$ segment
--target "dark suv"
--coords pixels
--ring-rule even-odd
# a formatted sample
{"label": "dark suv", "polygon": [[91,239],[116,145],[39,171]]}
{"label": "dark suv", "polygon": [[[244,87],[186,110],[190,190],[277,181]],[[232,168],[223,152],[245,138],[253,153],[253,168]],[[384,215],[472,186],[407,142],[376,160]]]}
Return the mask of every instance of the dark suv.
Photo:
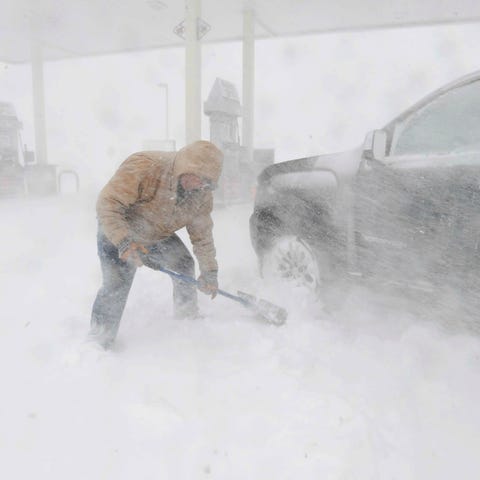
{"label": "dark suv", "polygon": [[250,219],[251,238],[262,271],[297,280],[319,291],[333,284],[340,278],[346,278],[425,291],[445,292],[445,287],[475,294],[479,273],[480,209],[480,71],[460,79],[432,93],[379,130],[368,133],[364,145],[352,151],[293,160],[268,166],[259,176],[254,211]]}

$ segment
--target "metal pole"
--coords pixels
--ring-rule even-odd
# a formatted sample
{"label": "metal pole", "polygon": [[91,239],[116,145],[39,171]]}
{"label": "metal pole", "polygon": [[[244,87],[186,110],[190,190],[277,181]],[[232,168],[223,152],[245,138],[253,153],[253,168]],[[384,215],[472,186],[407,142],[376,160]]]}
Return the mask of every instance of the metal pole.
{"label": "metal pole", "polygon": [[242,142],[247,152],[247,161],[253,161],[254,125],[254,92],[255,70],[255,33],[254,28],[255,16],[252,9],[245,9],[243,16],[243,110],[242,135]]}
{"label": "metal pole", "polygon": [[165,103],[166,101],[165,113],[166,139],[169,139],[169,97],[168,84],[165,84]]}
{"label": "metal pole", "polygon": [[46,128],[45,112],[44,89],[43,62],[42,45],[35,25],[32,22],[31,29],[31,56],[32,78],[33,97],[34,117],[35,141],[35,151],[38,164],[47,164],[47,151]]}
{"label": "metal pole", "polygon": [[168,84],[164,83],[160,83],[157,85],[165,90],[165,139],[169,139],[169,99],[168,88]]}
{"label": "metal pole", "polygon": [[186,144],[201,139],[201,48],[197,30],[198,20],[200,16],[200,0],[186,0],[185,37],[186,41],[185,62],[185,73],[186,77],[185,84],[185,114],[186,136]]}

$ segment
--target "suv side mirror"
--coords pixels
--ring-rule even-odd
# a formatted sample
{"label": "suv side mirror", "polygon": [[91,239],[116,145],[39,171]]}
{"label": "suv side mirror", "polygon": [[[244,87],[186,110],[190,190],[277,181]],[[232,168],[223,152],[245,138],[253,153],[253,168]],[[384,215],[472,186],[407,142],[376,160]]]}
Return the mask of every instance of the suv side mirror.
{"label": "suv side mirror", "polygon": [[382,161],[384,160],[386,154],[387,138],[387,133],[383,130],[375,130],[368,133],[365,140],[364,144],[364,148],[363,155],[367,160]]}

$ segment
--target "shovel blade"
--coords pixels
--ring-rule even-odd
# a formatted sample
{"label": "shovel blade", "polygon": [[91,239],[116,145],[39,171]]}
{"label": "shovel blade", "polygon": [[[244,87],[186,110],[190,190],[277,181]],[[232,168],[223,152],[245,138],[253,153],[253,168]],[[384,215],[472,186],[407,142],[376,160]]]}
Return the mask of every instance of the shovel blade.
{"label": "shovel blade", "polygon": [[287,311],[285,309],[263,299],[258,299],[253,295],[238,291],[237,293],[247,307],[256,314],[258,318],[271,324],[278,326],[282,325],[286,322],[288,315]]}

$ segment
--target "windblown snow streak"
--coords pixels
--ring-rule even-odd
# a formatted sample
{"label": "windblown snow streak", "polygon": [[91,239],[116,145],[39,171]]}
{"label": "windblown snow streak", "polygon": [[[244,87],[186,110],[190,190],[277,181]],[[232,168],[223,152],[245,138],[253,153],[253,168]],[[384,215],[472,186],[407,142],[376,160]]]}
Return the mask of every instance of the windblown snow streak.
{"label": "windblown snow streak", "polygon": [[3,477],[65,479],[197,478],[234,479],[296,478],[309,479],[328,478],[475,479],[480,466],[478,451],[480,443],[480,338],[440,330],[433,317],[420,321],[398,306],[354,292],[341,312],[328,314],[301,290],[264,285],[259,277],[245,227],[251,206],[232,207],[215,212],[215,232],[222,285],[229,289],[242,288],[284,305],[290,312],[288,324],[280,328],[257,323],[246,311],[225,299],[200,299],[206,319],[194,322],[175,322],[171,314],[171,285],[167,276],[143,268],[137,275],[120,330],[118,347],[107,354],[85,343],[91,305],[101,277],[95,250],[94,197],[61,197],[35,202],[10,201],[0,204],[0,214],[4,222],[0,243],[1,261],[0,375],[3,380],[0,416],[0,471]]}

